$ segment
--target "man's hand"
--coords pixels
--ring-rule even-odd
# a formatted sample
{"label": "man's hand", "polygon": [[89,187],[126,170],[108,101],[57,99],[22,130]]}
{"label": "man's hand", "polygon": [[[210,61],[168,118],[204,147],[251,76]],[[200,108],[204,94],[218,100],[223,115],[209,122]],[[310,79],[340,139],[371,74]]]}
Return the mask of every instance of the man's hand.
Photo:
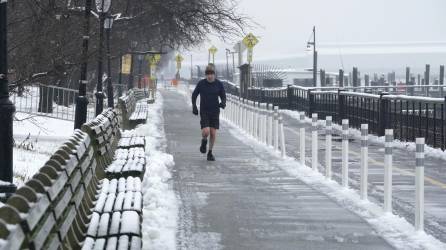
{"label": "man's hand", "polygon": [[198,115],[198,110],[197,106],[194,105],[193,107],[193,111],[191,112],[195,115]]}
{"label": "man's hand", "polygon": [[224,103],[220,103],[219,106],[220,108],[225,109],[226,105]]}

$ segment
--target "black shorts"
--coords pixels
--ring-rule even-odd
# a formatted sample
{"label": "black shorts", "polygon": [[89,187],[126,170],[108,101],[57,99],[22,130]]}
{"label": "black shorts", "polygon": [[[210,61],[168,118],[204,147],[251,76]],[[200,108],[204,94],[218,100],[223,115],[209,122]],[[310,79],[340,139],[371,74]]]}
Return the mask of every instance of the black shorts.
{"label": "black shorts", "polygon": [[219,129],[219,113],[200,113],[201,121],[200,120],[201,129],[208,127]]}

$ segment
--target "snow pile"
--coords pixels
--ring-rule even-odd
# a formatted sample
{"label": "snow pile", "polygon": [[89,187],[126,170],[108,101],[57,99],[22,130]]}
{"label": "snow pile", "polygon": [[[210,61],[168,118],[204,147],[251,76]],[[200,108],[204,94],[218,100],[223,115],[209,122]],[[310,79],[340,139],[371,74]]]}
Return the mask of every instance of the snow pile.
{"label": "snow pile", "polygon": [[321,173],[314,171],[310,167],[300,164],[297,159],[289,157],[281,158],[280,153],[254,139],[246,133],[229,122],[231,126],[230,132],[237,138],[242,138],[245,143],[258,150],[267,151],[270,155],[273,162],[289,174],[304,182],[313,188],[325,194],[334,200],[343,207],[355,213],[365,219],[380,235],[397,249],[430,249],[434,250],[441,249],[446,249],[446,245],[434,237],[423,232],[419,232],[415,230],[414,226],[399,216],[391,214],[385,213],[381,207],[369,201],[363,201],[355,190],[349,188],[345,188],[333,180],[327,180]]}
{"label": "snow pile", "polygon": [[148,113],[147,124],[138,126],[135,130],[127,133],[131,133],[145,136],[146,140],[146,152],[148,159],[148,163],[143,183],[143,200],[144,204],[143,211],[143,223],[142,227],[143,237],[143,249],[176,249],[176,240],[178,205],[177,198],[170,183],[171,177],[170,169],[174,164],[173,156],[166,153],[167,144],[163,125],[162,106],[163,100],[161,94],[157,93],[156,103],[150,105]]}

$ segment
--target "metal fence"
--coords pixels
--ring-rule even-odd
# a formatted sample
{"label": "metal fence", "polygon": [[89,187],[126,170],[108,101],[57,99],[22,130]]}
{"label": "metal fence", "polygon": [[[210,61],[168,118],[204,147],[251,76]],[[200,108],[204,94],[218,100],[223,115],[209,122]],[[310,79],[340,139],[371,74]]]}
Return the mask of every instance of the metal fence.
{"label": "metal fence", "polygon": [[[34,84],[25,87],[22,92],[15,92],[11,94],[11,99],[15,105],[17,112],[32,114],[70,121],[74,121],[75,113],[76,100],[78,96],[78,91],[76,90],[61,87],[38,84]],[[87,112],[87,120],[92,120],[95,116],[95,99],[93,93],[88,93],[87,95],[89,102]]]}
{"label": "metal fence", "polygon": [[[402,94],[390,94],[399,92],[394,91],[395,87],[368,87],[374,91],[367,91],[372,93],[364,93],[365,88],[307,88],[295,86],[289,86],[285,88],[268,89],[252,88],[248,90],[248,99],[259,102],[271,103],[283,109],[305,111],[308,117],[313,113],[318,113],[320,119],[325,119],[326,116],[332,116],[336,123],[341,124],[342,119],[349,119],[351,127],[360,129],[361,124],[365,123],[369,124],[369,131],[383,137],[386,129],[394,129],[396,139],[414,142],[417,137],[424,137],[427,144],[444,150],[446,146],[445,134],[446,130],[445,111],[446,97],[438,98],[415,96],[410,96]],[[233,84],[225,82],[225,86],[228,93],[235,95],[239,95],[239,88]],[[423,86],[424,93],[431,86]],[[391,90],[391,93],[377,91],[379,90]]]}

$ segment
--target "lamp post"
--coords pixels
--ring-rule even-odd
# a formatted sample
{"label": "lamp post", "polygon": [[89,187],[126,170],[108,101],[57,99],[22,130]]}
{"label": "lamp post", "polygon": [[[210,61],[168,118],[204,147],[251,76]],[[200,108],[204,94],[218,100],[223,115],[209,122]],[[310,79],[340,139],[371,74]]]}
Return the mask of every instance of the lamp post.
{"label": "lamp post", "polygon": [[83,45],[82,54],[81,59],[82,57],[81,74],[79,84],[79,93],[76,102],[76,106],[74,128],[76,129],[80,129],[82,125],[86,122],[87,118],[87,113],[88,99],[86,96],[86,86],[88,82],[87,80],[88,58],[89,39],[90,25],[90,14],[92,6],[92,0],[86,0],[85,4],[84,21],[84,26]]}
{"label": "lamp post", "polygon": [[226,49],[226,78],[229,82],[229,68],[228,55],[231,51],[228,49]]}
{"label": "lamp post", "polygon": [[144,58],[144,56],[142,55],[138,55],[138,64],[139,62],[138,71],[138,89],[141,89],[142,87],[142,65]]}
{"label": "lamp post", "polygon": [[131,51],[131,55],[130,72],[128,80],[128,90],[132,89],[133,87],[133,82],[134,76],[133,78],[134,67],[133,52],[136,48],[138,44],[138,42],[136,41],[132,41],[130,47]]}
{"label": "lamp post", "polygon": [[8,75],[7,58],[7,0],[1,0],[0,3],[0,125],[0,181],[3,181],[0,185],[0,193],[4,194],[3,199],[16,191],[16,187],[13,183],[13,116],[15,112],[15,107],[9,98],[9,91],[7,73]]}
{"label": "lamp post", "polygon": [[316,42],[316,29],[314,25],[312,34],[313,38],[313,42],[308,41],[307,44],[307,48],[310,48],[310,46],[313,46],[313,86],[316,87],[317,87],[317,59]]}
{"label": "lamp post", "polygon": [[104,97],[103,90],[103,50],[104,30],[104,26],[106,14],[111,6],[111,0],[96,0],[96,4],[97,10],[99,14],[99,22],[100,20],[99,29],[99,36],[98,57],[97,88],[95,93],[96,99],[96,116],[102,113],[103,109],[103,101]]}
{"label": "lamp post", "polygon": [[114,108],[114,102],[113,89],[111,73],[111,62],[110,41],[110,36],[113,23],[114,19],[112,16],[108,16],[105,21],[104,26],[104,27],[106,31],[107,49],[107,61],[108,59],[107,66],[107,71],[108,76],[107,80],[107,87],[108,107],[110,108]]}

